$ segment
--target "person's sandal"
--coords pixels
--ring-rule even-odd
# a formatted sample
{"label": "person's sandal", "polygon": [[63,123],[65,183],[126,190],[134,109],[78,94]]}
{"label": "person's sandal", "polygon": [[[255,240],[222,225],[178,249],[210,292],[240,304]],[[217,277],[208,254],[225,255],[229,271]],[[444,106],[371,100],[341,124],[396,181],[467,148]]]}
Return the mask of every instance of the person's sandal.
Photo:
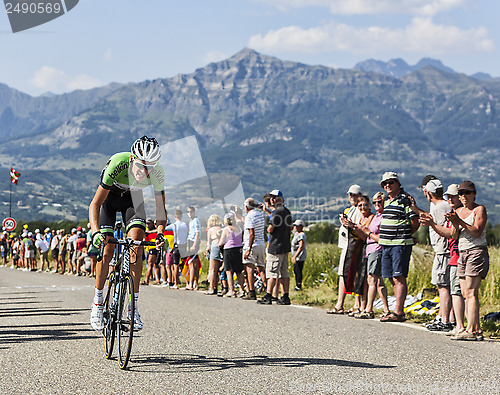
{"label": "person's sandal", "polygon": [[374,313],[372,312],[366,312],[364,311],[360,313],[355,315],[354,317],[360,319],[374,319]]}
{"label": "person's sandal", "polygon": [[385,317],[380,319],[381,322],[403,322],[406,320],[405,315],[404,313],[403,313],[399,315],[393,312],[391,313]]}
{"label": "person's sandal", "polygon": [[343,308],[337,308],[335,307],[331,309],[326,311],[327,314],[334,314],[343,315],[345,312]]}
{"label": "person's sandal", "polygon": [[149,282],[143,281],[139,283],[141,284],[139,285],[149,285]]}
{"label": "person's sandal", "polygon": [[362,312],[360,309],[354,310],[350,309],[353,311],[349,312],[348,316],[350,317],[354,317]]}

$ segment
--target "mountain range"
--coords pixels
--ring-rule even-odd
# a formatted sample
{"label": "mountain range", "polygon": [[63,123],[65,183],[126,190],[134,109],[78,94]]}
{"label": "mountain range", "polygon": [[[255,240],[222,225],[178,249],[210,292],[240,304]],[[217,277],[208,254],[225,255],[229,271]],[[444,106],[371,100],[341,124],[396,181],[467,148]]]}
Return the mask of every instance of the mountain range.
{"label": "mountain range", "polygon": [[[496,78],[478,78],[458,73],[434,60],[424,59],[414,66],[395,60],[384,64],[374,61],[361,62],[352,69],[340,69],[286,61],[246,48],[226,60],[210,64],[191,73],[135,83],[118,84],[60,95],[32,97],[0,84],[0,179],[6,180],[0,194],[3,214],[7,214],[9,197],[8,173],[12,164],[22,173],[19,185],[14,186],[14,211],[19,218],[83,218],[98,181],[99,173],[109,156],[116,152],[129,150],[131,142],[144,134],[156,136],[161,144],[195,135],[207,174],[222,184],[232,175],[240,178],[246,195],[260,196],[272,189],[281,188],[288,197],[307,197],[311,201],[294,208],[298,211],[319,213],[323,217],[333,215],[345,202],[345,192],[350,184],[358,182],[370,195],[378,191],[381,174],[388,170],[397,171],[408,191],[414,194],[422,207],[428,206],[416,187],[427,173],[436,174],[445,184],[469,178],[478,184],[478,201],[486,203],[492,221],[497,220],[496,191],[500,175],[499,112],[500,80]],[[189,204],[189,194],[183,193],[183,201],[170,204]]]}

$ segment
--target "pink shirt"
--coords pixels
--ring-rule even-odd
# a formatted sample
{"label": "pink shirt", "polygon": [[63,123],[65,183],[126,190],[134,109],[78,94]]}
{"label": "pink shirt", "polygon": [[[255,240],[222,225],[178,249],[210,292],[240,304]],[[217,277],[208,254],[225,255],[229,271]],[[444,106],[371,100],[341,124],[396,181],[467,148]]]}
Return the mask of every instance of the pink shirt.
{"label": "pink shirt", "polygon": [[[368,228],[371,233],[375,234],[379,234],[380,232],[380,226],[382,219],[382,213],[376,213],[371,222]],[[366,256],[370,255],[369,254],[379,250],[382,248],[377,242],[370,238],[368,238],[367,241],[366,252]]]}
{"label": "pink shirt", "polygon": [[227,237],[226,241],[224,245],[224,249],[227,249],[237,247],[242,247],[242,236],[241,232],[237,234],[236,234],[232,231],[230,231],[230,233]]}

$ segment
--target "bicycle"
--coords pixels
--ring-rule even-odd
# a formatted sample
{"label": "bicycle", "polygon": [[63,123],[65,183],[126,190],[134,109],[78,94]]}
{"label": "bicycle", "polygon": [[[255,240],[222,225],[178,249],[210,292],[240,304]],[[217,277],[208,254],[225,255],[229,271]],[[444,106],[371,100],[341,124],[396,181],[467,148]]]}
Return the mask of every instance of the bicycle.
{"label": "bicycle", "polygon": [[117,245],[113,258],[115,261],[115,269],[108,277],[108,285],[104,303],[104,309],[103,313],[104,321],[104,325],[103,334],[105,342],[105,355],[106,359],[111,359],[116,336],[118,343],[118,360],[121,370],[126,368],[130,358],[134,328],[134,319],[135,305],[133,280],[130,271],[130,250],[131,246],[155,246],[157,243],[151,242],[134,240],[129,237],[123,240],[109,239],[108,243]]}

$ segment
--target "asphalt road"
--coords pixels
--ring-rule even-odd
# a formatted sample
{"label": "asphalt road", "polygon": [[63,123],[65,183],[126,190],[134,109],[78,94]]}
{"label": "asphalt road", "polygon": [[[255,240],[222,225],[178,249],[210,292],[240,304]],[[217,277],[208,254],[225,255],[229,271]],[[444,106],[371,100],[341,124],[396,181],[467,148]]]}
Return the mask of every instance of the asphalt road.
{"label": "asphalt road", "polygon": [[141,287],[139,306],[145,327],[134,339],[131,362],[127,371],[121,371],[116,360],[106,360],[103,355],[103,340],[100,333],[92,331],[89,322],[93,285],[93,279],[42,273],[23,272],[0,267],[0,387],[3,393],[23,394],[30,393],[148,393],[152,392],[192,394],[319,393],[500,393],[500,343],[491,341],[477,342],[453,342],[442,334],[430,333],[416,325],[382,323],[372,320],[357,320],[344,316],[329,316],[322,309],[293,306],[260,306],[256,302],[207,296],[200,292],[167,289],[153,286]]}

